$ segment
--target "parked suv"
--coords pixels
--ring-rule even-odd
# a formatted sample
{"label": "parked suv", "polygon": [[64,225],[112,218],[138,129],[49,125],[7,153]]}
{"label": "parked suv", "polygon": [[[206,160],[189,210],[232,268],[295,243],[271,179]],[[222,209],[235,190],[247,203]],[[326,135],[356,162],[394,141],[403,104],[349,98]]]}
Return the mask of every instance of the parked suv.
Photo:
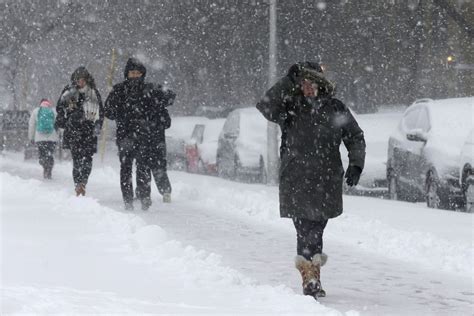
{"label": "parked suv", "polygon": [[470,130],[461,151],[460,176],[460,183],[463,195],[464,200],[464,204],[466,212],[474,212],[474,128]]}
{"label": "parked suv", "polygon": [[472,114],[474,110],[474,97],[437,100],[425,99],[419,100],[407,108],[395,131],[389,138],[388,147],[387,169],[386,173],[390,198],[413,201],[426,201],[428,207],[435,208],[452,208],[462,203],[462,192],[459,183],[459,162],[461,149],[466,135],[472,127]]}

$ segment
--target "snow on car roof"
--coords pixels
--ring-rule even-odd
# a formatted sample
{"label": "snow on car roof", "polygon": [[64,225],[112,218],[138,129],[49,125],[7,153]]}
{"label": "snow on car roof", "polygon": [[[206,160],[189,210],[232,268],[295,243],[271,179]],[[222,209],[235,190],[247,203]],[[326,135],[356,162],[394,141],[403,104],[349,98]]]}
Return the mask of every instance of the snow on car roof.
{"label": "snow on car roof", "polygon": [[194,128],[196,124],[205,124],[210,120],[206,117],[194,116],[183,116],[181,117],[172,117],[171,127],[166,130],[166,135],[174,138],[186,140],[190,139]]}
{"label": "snow on car roof", "polygon": [[455,168],[458,163],[462,147],[465,141],[467,135],[473,124],[474,104],[474,97],[468,97],[466,98],[456,98],[439,100],[435,100],[421,104],[419,106],[426,106],[429,110],[431,125],[429,140],[424,150],[427,157],[430,157],[431,162],[435,165],[438,170],[445,168]]}
{"label": "snow on car roof", "polygon": [[474,97],[469,97],[465,98],[457,98],[437,100],[424,104],[430,109],[430,114],[433,136],[451,140],[448,144],[461,148],[467,134],[473,125],[474,105]]}
{"label": "snow on car roof", "polygon": [[225,122],[225,119],[221,118],[223,119],[211,119],[207,122],[205,123],[205,127],[203,139],[204,142],[217,142],[221,131]]}

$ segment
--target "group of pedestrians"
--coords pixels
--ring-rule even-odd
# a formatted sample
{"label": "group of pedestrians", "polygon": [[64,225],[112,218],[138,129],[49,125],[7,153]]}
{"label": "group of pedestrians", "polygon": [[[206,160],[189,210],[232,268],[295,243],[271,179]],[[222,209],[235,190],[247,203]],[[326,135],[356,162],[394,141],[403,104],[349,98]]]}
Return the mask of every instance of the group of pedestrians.
{"label": "group of pedestrians", "polygon": [[[280,216],[292,219],[296,232],[296,252],[295,265],[302,277],[303,294],[316,298],[326,296],[321,284],[321,268],[329,258],[323,251],[323,233],[329,219],[339,216],[343,210],[342,192],[344,176],[348,186],[357,185],[364,166],[365,156],[365,142],[363,132],[348,108],[339,100],[335,98],[335,85],[327,79],[320,64],[311,62],[301,62],[291,66],[287,74],[268,90],[256,107],[266,119],[279,125],[281,130],[279,198],[280,202]],[[44,132],[60,128],[64,130],[64,147],[71,150],[73,161],[73,177],[77,195],[84,195],[87,182],[92,166],[92,156],[97,150],[97,140],[104,118],[115,120],[117,125],[116,138],[121,168],[120,173],[120,182],[124,204],[127,210],[133,209],[132,164],[136,161],[137,196],[144,211],[151,206],[150,186],[152,174],[164,202],[170,202],[171,187],[166,170],[166,154],[165,131],[172,124],[167,108],[174,102],[175,94],[159,85],[145,82],[146,68],[141,62],[132,58],[127,61],[124,71],[125,80],[114,86],[103,106],[100,95],[90,74],[84,67],[80,67],[71,75],[71,83],[65,87],[57,104],[57,114],[53,112],[51,101],[42,100],[39,109],[34,109],[30,123],[30,138],[35,140],[38,145],[45,178],[51,178],[51,170],[54,163],[51,155],[57,137],[54,133],[45,137]],[[344,173],[339,148],[342,141],[348,150],[349,164]],[[46,123],[36,122],[45,118]]]}
{"label": "group of pedestrians", "polygon": [[62,90],[55,109],[51,101],[42,99],[39,107],[34,109],[30,117],[29,128],[29,139],[38,146],[39,161],[43,168],[44,179],[51,179],[54,162],[54,154],[59,130],[63,131],[62,140],[63,149],[70,149],[73,163],[72,172],[76,196],[86,195],[86,188],[93,164],[93,155],[97,152],[98,140],[105,117],[117,122],[116,139],[120,163],[120,183],[125,209],[133,210],[134,193],[132,178],[133,163],[136,162],[136,198],[140,200],[142,209],[147,210],[151,205],[151,180],[152,174],[165,203],[171,202],[171,186],[167,173],[165,130],[171,126],[171,120],[167,108],[174,103],[175,94],[160,85],[145,82],[146,68],[141,62],[131,57],[126,64],[124,72],[125,80],[114,86],[104,104],[93,77],[85,67],[79,67],[73,73],[69,84]]}

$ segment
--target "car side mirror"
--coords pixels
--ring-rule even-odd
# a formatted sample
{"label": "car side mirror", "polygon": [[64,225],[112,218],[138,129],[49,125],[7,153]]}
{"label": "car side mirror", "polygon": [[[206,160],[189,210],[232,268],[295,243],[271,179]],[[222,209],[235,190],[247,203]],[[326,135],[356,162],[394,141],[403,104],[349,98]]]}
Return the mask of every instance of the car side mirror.
{"label": "car side mirror", "polygon": [[229,132],[225,133],[224,134],[224,138],[229,139],[236,139],[237,137],[237,135],[233,133],[227,133]]}
{"label": "car side mirror", "polygon": [[427,138],[425,134],[423,132],[419,130],[416,130],[411,132],[406,135],[407,140],[412,141],[427,143]]}

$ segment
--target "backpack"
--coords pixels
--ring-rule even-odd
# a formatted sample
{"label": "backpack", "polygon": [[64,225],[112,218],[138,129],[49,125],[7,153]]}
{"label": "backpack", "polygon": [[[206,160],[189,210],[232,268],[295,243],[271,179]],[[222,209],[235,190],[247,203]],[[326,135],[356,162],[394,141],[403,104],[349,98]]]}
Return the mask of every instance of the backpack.
{"label": "backpack", "polygon": [[55,119],[53,110],[51,108],[41,107],[40,108],[38,112],[36,130],[41,133],[46,134],[51,134],[54,130],[54,125]]}

